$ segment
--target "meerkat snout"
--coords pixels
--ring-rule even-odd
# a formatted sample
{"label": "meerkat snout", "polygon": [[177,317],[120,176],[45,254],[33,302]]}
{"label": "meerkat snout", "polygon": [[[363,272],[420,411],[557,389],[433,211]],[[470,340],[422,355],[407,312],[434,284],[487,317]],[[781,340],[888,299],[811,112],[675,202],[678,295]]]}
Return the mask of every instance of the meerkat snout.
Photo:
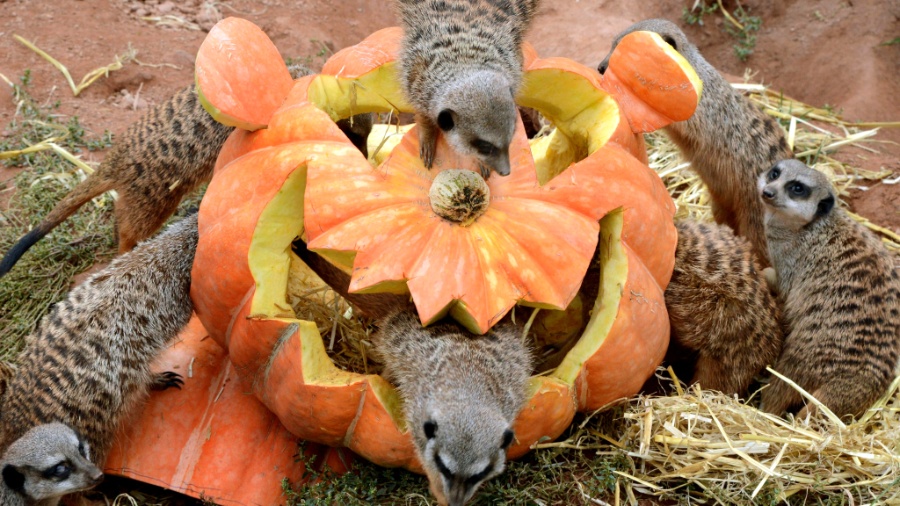
{"label": "meerkat snout", "polygon": [[424,458],[424,466],[429,479],[431,491],[441,504],[452,506],[463,506],[475,493],[483,482],[501,473],[505,468],[507,450],[514,440],[514,433],[507,420],[497,414],[494,410],[477,408],[462,416],[459,411],[443,414],[439,408],[431,418],[423,423],[422,430],[425,437],[425,446],[419,450]]}

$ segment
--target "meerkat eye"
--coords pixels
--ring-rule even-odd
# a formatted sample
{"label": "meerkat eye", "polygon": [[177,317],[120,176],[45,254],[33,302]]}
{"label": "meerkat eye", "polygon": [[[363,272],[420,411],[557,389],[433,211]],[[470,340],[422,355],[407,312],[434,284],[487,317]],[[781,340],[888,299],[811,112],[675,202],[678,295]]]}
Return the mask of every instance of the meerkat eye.
{"label": "meerkat eye", "polygon": [[498,150],[495,146],[487,142],[480,139],[477,139],[471,142],[472,147],[482,156],[493,156]]}
{"label": "meerkat eye", "polygon": [[668,35],[664,35],[666,36],[663,36],[663,40],[675,49],[678,50],[678,48],[674,38]]}
{"label": "meerkat eye", "polygon": [[776,168],[772,168],[769,172],[767,177],[768,181],[773,181],[777,179],[780,175],[780,169]]}
{"label": "meerkat eye", "polygon": [[514,434],[512,430],[508,429],[504,432],[501,444],[501,449],[507,449],[511,444],[514,438]]}
{"label": "meerkat eye", "polygon": [[449,131],[453,129],[455,125],[453,117],[452,110],[446,109],[441,111],[438,115],[437,120],[438,125],[441,130],[445,132]]}
{"label": "meerkat eye", "polygon": [[45,478],[50,479],[54,479],[63,480],[68,478],[71,474],[71,470],[69,466],[64,462],[60,462],[54,466],[47,469],[42,473]]}
{"label": "meerkat eye", "polygon": [[79,454],[86,459],[89,458],[85,442],[83,441],[79,441],[78,450]]}
{"label": "meerkat eye", "polygon": [[423,423],[423,428],[425,435],[427,439],[433,439],[435,436],[437,428],[436,422],[430,420]]}
{"label": "meerkat eye", "polygon": [[807,186],[799,182],[793,182],[788,185],[788,190],[791,195],[799,197],[804,197],[808,196],[810,192]]}

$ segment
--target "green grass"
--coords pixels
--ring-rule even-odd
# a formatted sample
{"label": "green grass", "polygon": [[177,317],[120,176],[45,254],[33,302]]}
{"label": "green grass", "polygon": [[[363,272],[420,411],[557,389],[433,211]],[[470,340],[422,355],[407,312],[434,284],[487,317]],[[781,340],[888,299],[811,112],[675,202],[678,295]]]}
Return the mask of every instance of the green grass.
{"label": "green grass", "polygon": [[[63,298],[68,291],[72,277],[97,262],[109,259],[115,251],[111,197],[107,195],[88,204],[30,249],[7,275],[0,279],[0,359],[10,359],[21,349],[24,337],[32,330],[51,304]],[[55,204],[81,180],[74,166],[49,149],[4,160],[6,167],[20,167],[26,169],[6,185],[16,187],[8,209],[0,212],[0,250],[4,254],[51,210]],[[112,139],[108,132],[98,136],[90,136],[80,124],[77,117],[65,117],[57,112],[58,103],[43,107],[27,93],[30,76],[27,70],[12,94],[18,112],[7,128],[11,133],[0,145],[0,152],[25,148],[50,137],[66,135],[58,144],[72,154],[108,147]]]}
{"label": "green grass", "polygon": [[[0,279],[0,360],[12,360],[23,345],[23,338],[32,331],[51,305],[65,297],[70,288],[73,276],[89,268],[96,263],[109,261],[117,252],[113,213],[114,203],[112,195],[107,193],[86,204],[27,251],[8,274]],[[6,192],[13,185],[14,191],[7,210],[0,212],[0,254],[4,254],[25,234],[38,224],[71,189],[86,177],[79,169],[50,149],[3,160],[4,166],[24,168],[22,172],[6,184]],[[59,104],[42,105],[27,92],[31,73],[26,71],[14,87],[13,98],[17,113],[7,128],[11,135],[0,141],[0,152],[22,149],[52,137],[66,136],[56,143],[73,155],[106,148],[112,145],[112,135],[107,131],[101,134],[91,134],[83,128],[77,117],[66,117],[58,112]],[[205,186],[183,201],[172,220],[184,216],[186,210],[198,206]]]}
{"label": "green grass", "polygon": [[[755,16],[751,16],[743,6],[738,4],[732,15],[722,12],[728,18],[733,17],[742,27],[737,26],[727,18],[723,24],[723,30],[737,40],[737,44],[733,45],[734,53],[739,60],[746,61],[753,52],[756,42],[756,35],[762,23],[762,18]],[[698,0],[691,8],[683,7],[682,20],[686,23],[692,25],[704,25],[704,18],[713,14],[717,11],[724,10],[719,2],[711,2],[708,6],[706,0]]]}

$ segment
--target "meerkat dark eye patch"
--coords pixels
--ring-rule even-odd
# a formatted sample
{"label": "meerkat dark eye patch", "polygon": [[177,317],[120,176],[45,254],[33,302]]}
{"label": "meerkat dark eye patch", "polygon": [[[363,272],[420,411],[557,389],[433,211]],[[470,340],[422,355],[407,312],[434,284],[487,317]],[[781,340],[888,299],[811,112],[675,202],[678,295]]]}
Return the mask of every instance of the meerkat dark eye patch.
{"label": "meerkat dark eye patch", "polygon": [[817,206],[816,217],[822,217],[826,215],[831,211],[835,204],[835,200],[833,195],[829,195],[829,196],[819,201]]}
{"label": "meerkat dark eye patch", "polygon": [[493,469],[493,464],[488,464],[485,469],[469,477],[465,480],[467,484],[471,486],[479,483],[485,479],[489,475]]}
{"label": "meerkat dark eye patch", "polygon": [[498,148],[490,143],[480,139],[477,139],[471,142],[472,147],[482,156],[492,156],[498,152]]}
{"label": "meerkat dark eye patch", "polygon": [[71,468],[64,462],[59,462],[59,463],[51,467],[44,470],[42,474],[45,478],[50,479],[62,480],[66,479],[70,476],[71,472]]}
{"label": "meerkat dark eye patch", "polygon": [[787,184],[787,190],[792,196],[804,198],[810,196],[810,191],[809,187],[804,184],[797,181],[793,181]]}
{"label": "meerkat dark eye patch", "polygon": [[423,423],[423,428],[425,435],[427,439],[433,439],[435,436],[437,428],[436,422],[430,420]]}
{"label": "meerkat dark eye patch", "polygon": [[446,132],[453,129],[455,125],[452,111],[448,109],[444,109],[438,114],[437,121],[439,127],[442,131]]}
{"label": "meerkat dark eye patch", "polygon": [[440,455],[436,453],[435,456],[435,463],[439,471],[443,476],[449,480],[453,480],[453,474],[445,464],[443,460],[441,459]]}
{"label": "meerkat dark eye patch", "polygon": [[504,432],[501,444],[501,449],[507,449],[511,444],[514,438],[514,434],[512,430],[508,429]]}
{"label": "meerkat dark eye patch", "polygon": [[776,167],[777,168],[772,168],[767,175],[767,180],[769,181],[773,181],[777,179],[780,175],[781,171]]}
{"label": "meerkat dark eye patch", "polygon": [[673,37],[672,37],[668,35],[663,35],[663,40],[667,43],[673,48],[677,50],[678,50],[678,47]]}

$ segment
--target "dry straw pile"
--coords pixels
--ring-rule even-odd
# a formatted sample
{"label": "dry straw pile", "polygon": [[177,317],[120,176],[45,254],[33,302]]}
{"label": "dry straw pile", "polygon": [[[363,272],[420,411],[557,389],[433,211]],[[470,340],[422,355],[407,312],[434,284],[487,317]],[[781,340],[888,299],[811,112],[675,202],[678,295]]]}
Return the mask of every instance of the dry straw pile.
{"label": "dry straw pile", "polygon": [[[900,376],[882,399],[861,418],[847,425],[824,408],[814,420],[786,420],[755,409],[755,394],[746,402],[714,392],[678,386],[676,395],[665,397],[640,397],[630,400],[613,436],[595,434],[632,459],[632,472],[619,475],[626,499],[635,497],[635,493],[675,499],[681,503],[694,501],[715,504],[900,504]],[[814,108],[772,92],[760,85],[735,85],[766,112],[780,120],[788,133],[788,140],[798,158],[829,175],[842,197],[851,188],[864,186],[864,180],[880,179],[895,185],[900,179],[888,180],[890,171],[873,172],[854,168],[831,157],[841,146],[853,145],[862,150],[878,149],[872,141],[878,127],[898,127],[898,123],[850,125],[828,110]],[[677,216],[711,220],[708,197],[701,182],[679,155],[676,147],[661,134],[649,138],[651,166],[659,172],[678,206]],[[878,234],[890,250],[900,251],[900,235],[853,215]],[[590,432],[579,431],[580,436],[590,438]],[[819,403],[809,395],[809,402]]]}

